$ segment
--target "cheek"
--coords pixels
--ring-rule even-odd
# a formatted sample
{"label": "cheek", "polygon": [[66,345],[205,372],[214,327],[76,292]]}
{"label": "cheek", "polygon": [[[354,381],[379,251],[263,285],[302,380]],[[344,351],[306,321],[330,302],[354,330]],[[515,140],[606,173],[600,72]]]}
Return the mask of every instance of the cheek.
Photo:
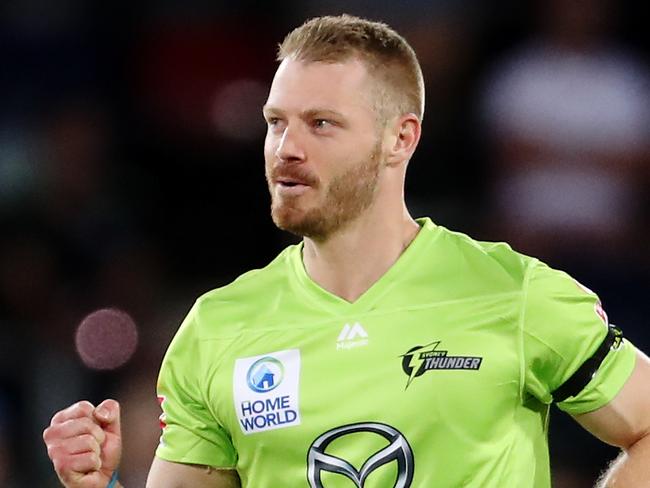
{"label": "cheek", "polygon": [[281,142],[277,135],[273,134],[274,133],[267,129],[264,139],[264,154],[274,155],[278,148],[278,144]]}
{"label": "cheek", "polygon": [[264,147],[264,156],[267,168],[273,163],[273,162],[277,148],[277,144],[275,142],[274,138],[268,136],[265,138]]}

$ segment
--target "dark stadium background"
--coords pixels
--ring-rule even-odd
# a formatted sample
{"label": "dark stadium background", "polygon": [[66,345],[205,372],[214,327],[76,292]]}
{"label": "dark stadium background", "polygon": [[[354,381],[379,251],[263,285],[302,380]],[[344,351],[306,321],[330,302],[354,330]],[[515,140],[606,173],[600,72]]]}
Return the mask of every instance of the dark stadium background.
{"label": "dark stadium background", "polygon": [[[436,222],[482,239],[501,240],[499,215],[488,211],[495,156],[479,116],[483,83],[500,59],[532,35],[540,18],[534,2],[496,1],[290,1],[278,2],[179,0],[94,2],[79,0],[24,0],[0,5],[0,294],[0,487],[57,487],[40,435],[53,412],[81,398],[97,401],[111,395],[123,403],[125,448],[121,472],[127,487],[142,486],[159,435],[155,380],[161,357],[178,324],[198,294],[229,281],[245,270],[262,266],[295,239],[276,230],[268,215],[269,200],[263,174],[262,144],[265,127],[259,111],[275,68],[275,47],[287,31],[314,14],[350,12],[389,22],[413,43],[424,65],[428,93],[422,144],[408,170],[407,197],[414,215],[429,214]],[[650,271],[647,223],[650,185],[646,182],[639,238],[610,254],[584,244],[577,248],[566,238],[566,253],[523,245],[519,248],[568,271],[599,293],[610,316],[638,346],[650,350],[647,311]],[[74,328],[87,313],[109,305],[127,310],[139,324],[140,344],[131,362],[119,369],[103,373],[84,367],[74,349]],[[617,450],[601,445],[554,408],[551,423],[551,447],[554,487],[586,487]],[[641,2],[622,1],[610,35],[648,65],[650,46],[647,22],[642,21]]]}

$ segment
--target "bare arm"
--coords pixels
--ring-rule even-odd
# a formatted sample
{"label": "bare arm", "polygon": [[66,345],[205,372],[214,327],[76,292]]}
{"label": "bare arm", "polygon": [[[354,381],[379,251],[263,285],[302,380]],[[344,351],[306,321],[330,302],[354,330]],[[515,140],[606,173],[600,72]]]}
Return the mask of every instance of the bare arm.
{"label": "bare arm", "polygon": [[156,457],[152,464],[147,481],[146,488],[240,488],[240,483],[239,478],[235,470],[229,469],[215,469],[210,467],[170,462]]}
{"label": "bare arm", "polygon": [[602,488],[650,488],[650,358],[637,350],[637,360],[633,373],[616,397],[606,405],[592,412],[575,416],[576,420],[594,435],[605,442],[623,448],[623,453],[612,465],[598,486]]}

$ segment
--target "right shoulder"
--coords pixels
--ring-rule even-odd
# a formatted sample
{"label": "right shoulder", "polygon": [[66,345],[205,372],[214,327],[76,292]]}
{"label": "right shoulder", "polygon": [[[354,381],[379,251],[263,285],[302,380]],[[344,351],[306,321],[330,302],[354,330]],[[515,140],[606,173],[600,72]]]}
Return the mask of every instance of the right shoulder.
{"label": "right shoulder", "polygon": [[239,334],[244,326],[250,322],[251,317],[263,314],[274,307],[279,297],[284,296],[291,287],[292,271],[292,262],[301,251],[301,245],[294,245],[286,248],[271,262],[263,268],[249,271],[241,275],[232,282],[224,286],[208,291],[197,299],[182,327],[188,322],[196,329],[195,333],[201,338],[216,338],[225,339]]}

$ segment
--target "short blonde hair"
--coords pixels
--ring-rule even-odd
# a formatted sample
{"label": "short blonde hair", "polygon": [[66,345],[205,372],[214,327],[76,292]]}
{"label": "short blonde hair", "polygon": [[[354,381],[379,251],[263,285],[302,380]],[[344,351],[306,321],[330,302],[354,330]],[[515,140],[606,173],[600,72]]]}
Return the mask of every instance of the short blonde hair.
{"label": "short blonde hair", "polygon": [[344,14],[339,16],[325,16],[311,19],[289,33],[279,47],[277,58],[280,62],[287,58],[305,62],[317,62],[336,63],[358,58],[366,65],[368,72],[378,83],[374,103],[382,121],[394,117],[413,112],[421,121],[424,114],[424,84],[422,72],[414,50],[404,38],[386,24]]}

